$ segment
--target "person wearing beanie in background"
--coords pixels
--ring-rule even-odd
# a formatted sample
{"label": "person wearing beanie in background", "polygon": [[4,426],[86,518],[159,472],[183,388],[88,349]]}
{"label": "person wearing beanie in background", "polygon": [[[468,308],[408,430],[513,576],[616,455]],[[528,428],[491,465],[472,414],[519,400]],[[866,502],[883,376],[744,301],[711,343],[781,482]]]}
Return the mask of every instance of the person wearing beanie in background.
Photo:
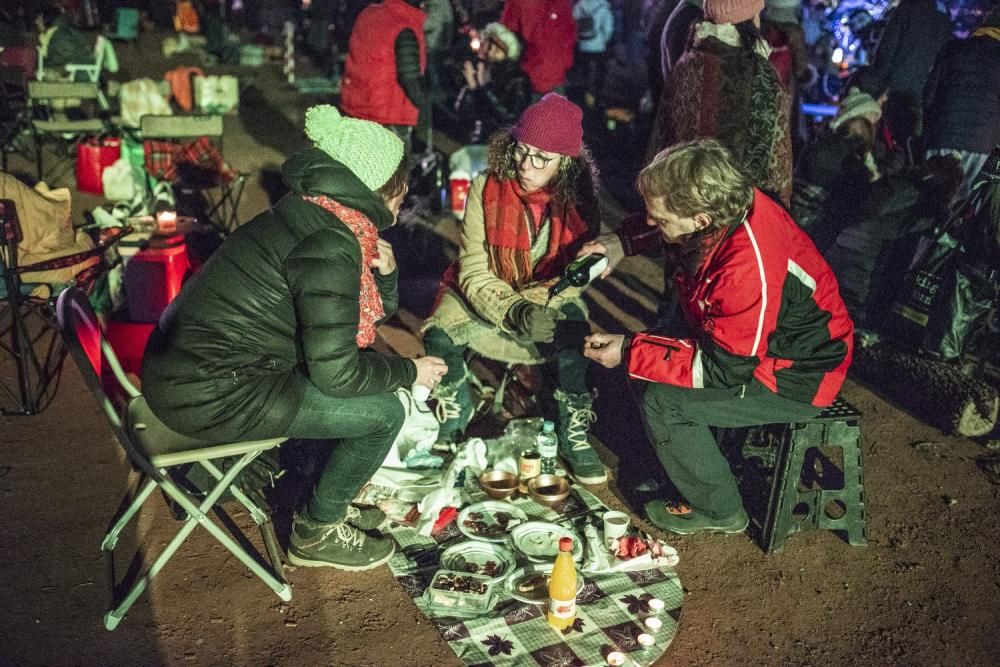
{"label": "person wearing beanie in background", "polygon": [[679,143],[701,138],[714,138],[728,149],[755,186],[787,205],[790,199],[792,184],[792,159],[790,129],[790,96],[781,86],[777,74],[768,59],[770,48],[759,32],[759,14],[764,6],[763,0],[705,0],[703,9],[705,20],[694,24],[691,46],[672,68],[662,93],[648,151],[650,158],[664,148]]}
{"label": "person wearing beanie in background", "polygon": [[805,230],[822,253],[831,247],[840,231],[858,221],[863,213],[858,203],[866,198],[871,184],[881,176],[874,155],[877,124],[881,115],[881,107],[875,99],[856,88],[852,88],[841,102],[837,115],[831,120],[829,129],[805,147],[796,168],[794,188],[790,210],[795,221]]}
{"label": "person wearing beanie in background", "polygon": [[520,36],[525,44],[520,66],[529,77],[534,95],[538,98],[550,91],[562,92],[566,82],[566,74],[573,65],[577,34],[570,0],[506,0],[500,20],[508,29]]}
{"label": "person wearing beanie in background", "polygon": [[463,65],[463,72],[466,82],[455,102],[455,112],[464,127],[469,128],[469,141],[474,144],[484,141],[502,128],[513,124],[531,101],[530,82],[518,63],[521,52],[521,45],[516,35],[500,23],[494,22],[487,25],[480,36],[482,41],[476,63],[466,60]]}
{"label": "person wearing beanie in background", "polygon": [[608,0],[578,0],[572,8],[573,17],[577,27],[578,43],[577,66],[585,75],[585,98],[587,106],[592,107],[599,102],[602,93],[607,63],[607,47],[614,33],[614,18]]}
{"label": "person wearing beanie in background", "polygon": [[430,96],[424,74],[428,65],[424,27],[426,15],[422,8],[424,0],[383,0],[365,8],[358,16],[350,35],[340,93],[340,108],[346,115],[375,122],[390,128],[410,147],[414,128],[418,128],[418,136],[423,137],[430,124]]}
{"label": "person wearing beanie in background", "polygon": [[386,517],[378,509],[356,507],[350,503],[385,458],[403,422],[405,413],[394,391],[418,383],[432,389],[448,369],[440,359],[429,357],[411,360],[371,348],[378,326],[397,306],[397,270],[391,247],[378,233],[394,224],[408,184],[403,142],[393,133],[374,123],[342,117],[333,106],[323,105],[306,111],[306,133],[315,146],[293,154],[281,168],[290,191],[274,206],[235,231],[189,281],[164,313],[148,341],[143,366],[143,390],[152,411],[172,430],[191,437],[221,441],[241,441],[285,437],[322,441],[330,448],[328,459],[305,507],[295,515],[289,546],[289,562],[302,566],[329,566],[346,570],[367,570],[386,562],[394,552],[392,540],[363,533],[383,525]]}
{"label": "person wearing beanie in background", "polygon": [[431,396],[437,399],[442,442],[457,441],[474,414],[463,349],[468,348],[485,357],[505,363],[536,365],[546,363],[546,383],[556,385],[553,406],[548,389],[543,397],[543,410],[557,417],[560,454],[579,483],[596,484],[607,480],[607,471],[589,442],[589,427],[596,417],[591,409],[592,397],[585,380],[586,362],[580,351],[580,342],[590,331],[580,289],[571,287],[548,302],[547,293],[585,242],[595,236],[599,228],[596,169],[582,139],[582,110],[563,96],[551,92],[524,111],[514,128],[495,134],[489,145],[486,171],[473,181],[468,195],[457,261],[445,273],[435,309],[423,327],[426,353],[442,357],[450,370]]}
{"label": "person wearing beanie in background", "polygon": [[[671,289],[676,293],[684,316],[672,330],[647,331],[629,336],[599,333],[588,336],[583,354],[608,368],[623,366],[631,379],[649,439],[661,464],[684,500],[656,499],[645,504],[647,519],[658,528],[683,535],[705,532],[740,533],[749,523],[736,480],[710,429],[799,421],[812,418],[835,401],[853,357],[853,328],[832,270],[788,214],[749,181],[729,152],[716,141],[701,140],[667,148],[640,172],[636,185],[645,202],[648,226],[656,229],[664,244]],[[598,242],[583,251],[605,251]]]}
{"label": "person wearing beanie in background", "polygon": [[779,76],[779,80],[791,98],[790,123],[793,151],[797,156],[805,137],[805,130],[801,121],[799,87],[809,81],[814,75],[814,70],[810,68],[804,31],[800,23],[799,16],[801,0],[765,0],[765,7],[761,15],[761,33],[772,49],[769,59]]}

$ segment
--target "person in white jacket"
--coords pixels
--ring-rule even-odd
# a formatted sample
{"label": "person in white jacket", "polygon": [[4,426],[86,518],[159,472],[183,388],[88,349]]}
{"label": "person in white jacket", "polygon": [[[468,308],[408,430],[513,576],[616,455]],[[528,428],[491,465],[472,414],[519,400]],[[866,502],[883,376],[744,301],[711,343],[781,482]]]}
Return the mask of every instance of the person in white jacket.
{"label": "person in white jacket", "polygon": [[572,14],[577,27],[578,44],[576,60],[578,69],[585,75],[585,101],[588,107],[593,107],[600,99],[606,71],[607,47],[614,30],[614,18],[608,0],[578,0],[573,7]]}

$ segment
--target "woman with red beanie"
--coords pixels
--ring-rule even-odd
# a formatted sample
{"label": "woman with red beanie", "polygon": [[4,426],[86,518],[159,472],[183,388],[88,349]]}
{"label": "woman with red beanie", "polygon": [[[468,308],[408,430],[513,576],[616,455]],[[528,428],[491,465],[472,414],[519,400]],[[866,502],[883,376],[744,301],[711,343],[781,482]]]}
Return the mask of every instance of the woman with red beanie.
{"label": "woman with red beanie", "polygon": [[423,328],[426,353],[446,360],[449,370],[433,394],[438,403],[442,441],[455,442],[472,418],[473,408],[463,350],[469,348],[485,357],[507,363],[535,365],[546,363],[547,385],[555,385],[555,404],[542,405],[557,418],[560,454],[574,477],[583,485],[606,482],[607,471],[589,443],[589,428],[595,417],[591,409],[592,397],[585,381],[586,362],[579,343],[589,332],[586,308],[579,289],[571,287],[547,302],[548,288],[559,278],[585,242],[594,238],[599,228],[596,169],[582,139],[582,110],[563,96],[551,92],[525,110],[514,127],[497,133],[489,142],[487,168],[471,185],[462,227],[458,259],[445,274],[434,311]]}

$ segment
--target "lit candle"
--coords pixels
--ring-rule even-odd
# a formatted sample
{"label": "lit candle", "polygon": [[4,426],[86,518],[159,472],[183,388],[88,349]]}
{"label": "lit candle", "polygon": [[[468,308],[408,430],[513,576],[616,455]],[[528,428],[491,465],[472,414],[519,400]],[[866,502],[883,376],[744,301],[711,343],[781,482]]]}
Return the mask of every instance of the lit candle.
{"label": "lit candle", "polygon": [[177,232],[177,215],[175,211],[162,211],[157,214],[157,225],[159,233],[170,234]]}

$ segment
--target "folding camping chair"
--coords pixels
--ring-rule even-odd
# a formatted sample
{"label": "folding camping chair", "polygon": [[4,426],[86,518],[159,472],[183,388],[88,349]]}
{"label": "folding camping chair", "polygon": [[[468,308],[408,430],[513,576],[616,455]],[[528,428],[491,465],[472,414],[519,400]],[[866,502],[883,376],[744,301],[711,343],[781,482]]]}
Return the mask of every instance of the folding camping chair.
{"label": "folding camping chair", "polygon": [[[107,117],[108,103],[97,83],[87,82],[63,82],[29,81],[28,94],[32,117],[31,124],[35,142],[37,179],[43,181],[43,141],[47,139],[56,140],[65,148],[65,159],[75,159],[75,155],[69,152],[85,136],[109,131],[114,127],[115,119]],[[66,113],[65,105],[80,105],[81,113],[84,103],[91,107],[89,117],[75,119]]]}
{"label": "folding camping chair", "polygon": [[108,35],[109,39],[132,42],[138,38],[139,28],[140,13],[138,9],[129,7],[120,7],[115,10],[115,20],[114,33]]}
{"label": "folding camping chair", "polygon": [[[238,225],[238,209],[247,177],[245,173],[230,170],[222,162],[223,117],[219,115],[198,114],[194,115],[144,115],[140,121],[140,132],[145,145],[147,181],[147,192],[151,193],[151,178],[169,181],[180,194],[200,193],[208,201],[204,213],[208,221],[224,233],[233,232]],[[188,211],[183,213],[200,217],[199,211]]]}
{"label": "folding camping chair", "polygon": [[[0,199],[0,308],[0,351],[13,360],[15,387],[8,386],[7,373],[0,373],[0,392],[13,402],[13,409],[0,407],[0,413],[14,415],[33,415],[41,411],[55,395],[66,351],[56,325],[55,300],[59,290],[66,286],[24,281],[25,274],[87,264],[72,280],[84,294],[91,291],[96,276],[110,268],[104,261],[105,251],[119,240],[121,233],[114,233],[91,249],[28,265],[20,265],[18,261],[18,245],[23,237],[19,218],[13,201]],[[87,262],[96,257],[98,262]]]}
{"label": "folding camping chair", "polygon": [[[78,289],[70,288],[60,294],[57,305],[59,325],[69,351],[133,466],[145,480],[129,505],[127,493],[102,543],[112,603],[104,619],[107,630],[114,629],[157,574],[196,527],[201,525],[283,600],[291,600],[291,589],[283,578],[280,555],[269,516],[237,486],[237,476],[262,452],[278,447],[286,438],[230,443],[201,441],[170,431],[150,410],[143,396],[128,379],[102,331],[85,295]],[[179,531],[143,574],[137,578],[121,600],[115,594],[114,549],[121,533],[157,487],[187,514]],[[239,542],[249,543],[241,533],[236,539],[207,516],[215,509],[229,525],[233,525],[218,504],[223,494],[228,492],[245,507],[262,532],[269,566],[254,548],[250,553]],[[171,471],[195,464],[202,466],[217,482],[203,498],[182,488],[171,479]],[[223,473],[220,460],[237,456],[239,460]],[[121,396],[125,406],[120,411],[111,398]]]}

